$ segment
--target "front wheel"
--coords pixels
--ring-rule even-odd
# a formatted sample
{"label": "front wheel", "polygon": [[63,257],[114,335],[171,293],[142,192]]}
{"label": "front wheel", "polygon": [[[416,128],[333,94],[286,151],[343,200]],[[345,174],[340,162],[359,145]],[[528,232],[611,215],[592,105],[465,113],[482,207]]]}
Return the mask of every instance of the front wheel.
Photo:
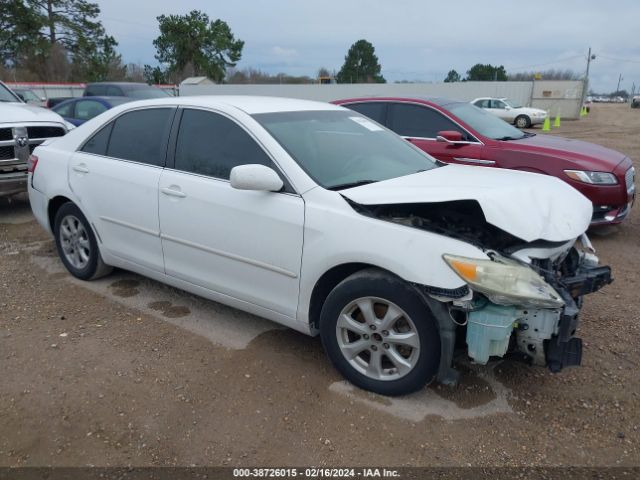
{"label": "front wheel", "polygon": [[70,273],[76,277],[85,280],[98,278],[109,273],[112,269],[103,262],[100,254],[95,236],[89,223],[86,218],[75,204],[68,202],[61,206],[55,215],[54,228],[54,233],[57,250],[62,262]]}
{"label": "front wheel", "polygon": [[438,370],[440,355],[440,340],[436,321],[429,309],[410,285],[396,277],[376,269],[368,269],[356,273],[341,282],[328,296],[321,312],[320,331],[324,348],[333,364],[345,378],[358,387],[381,394],[392,396],[406,394],[420,389],[433,380]]}
{"label": "front wheel", "polygon": [[515,120],[515,125],[519,128],[529,128],[531,125],[531,121],[529,117],[525,115],[519,115]]}

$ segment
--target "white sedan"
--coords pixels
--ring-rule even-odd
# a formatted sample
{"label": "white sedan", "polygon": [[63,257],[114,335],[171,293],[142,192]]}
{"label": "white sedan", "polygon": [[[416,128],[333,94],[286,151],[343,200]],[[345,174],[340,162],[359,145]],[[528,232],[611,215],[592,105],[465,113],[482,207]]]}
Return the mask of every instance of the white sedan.
{"label": "white sedan", "polygon": [[504,120],[508,123],[513,124],[519,128],[529,128],[530,126],[543,123],[547,116],[547,112],[540,109],[522,106],[519,102],[505,98],[492,98],[486,97],[484,98],[478,98],[470,102],[477,107],[482,108]]}
{"label": "white sedan", "polygon": [[579,340],[574,336],[581,297],[606,283],[608,267],[596,267],[597,259],[576,242],[589,226],[593,207],[580,193],[555,178],[522,172],[441,164],[396,135],[360,114],[335,105],[290,99],[221,96],[166,98],[125,104],[105,112],[60,139],[37,148],[30,160],[29,192],[32,209],[39,223],[54,237],[61,260],[72,275],[86,281],[107,274],[113,266],[130,270],[188,291],[267,318],[310,335],[320,334],[327,353],[338,370],[356,386],[392,396],[414,391],[436,378],[448,384],[458,380],[452,362],[457,335],[467,339],[468,353],[479,364],[505,354],[513,336],[517,347],[534,361],[556,370],[579,362]]}

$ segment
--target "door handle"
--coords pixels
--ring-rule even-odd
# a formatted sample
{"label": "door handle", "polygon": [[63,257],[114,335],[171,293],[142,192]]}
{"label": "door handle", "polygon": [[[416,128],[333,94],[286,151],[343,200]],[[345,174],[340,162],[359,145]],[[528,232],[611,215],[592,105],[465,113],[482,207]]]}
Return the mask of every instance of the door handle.
{"label": "door handle", "polygon": [[166,195],[181,198],[185,198],[187,195],[183,192],[179,190],[172,188],[161,188],[161,192]]}
{"label": "door handle", "polygon": [[85,164],[79,164],[77,165],[73,165],[72,168],[75,171],[79,173],[89,173],[89,169],[87,168]]}

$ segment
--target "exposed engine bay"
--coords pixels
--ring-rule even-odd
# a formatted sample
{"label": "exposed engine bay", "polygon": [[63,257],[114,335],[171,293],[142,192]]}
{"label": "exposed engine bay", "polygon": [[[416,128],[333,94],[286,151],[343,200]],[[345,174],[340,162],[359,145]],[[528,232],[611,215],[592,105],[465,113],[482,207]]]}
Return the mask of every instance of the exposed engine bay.
{"label": "exposed engine bay", "polygon": [[[560,242],[538,240],[527,242],[487,222],[479,203],[474,200],[464,200],[432,203],[406,204],[363,205],[347,200],[354,209],[363,215],[428,231],[467,242],[481,248],[491,260],[483,262],[491,265],[491,261],[518,272],[528,272],[530,277],[525,279],[515,276],[513,282],[529,280],[533,288],[542,291],[551,298],[530,300],[499,294],[467,281],[469,287],[448,291],[424,285],[417,286],[427,299],[439,322],[442,348],[441,365],[438,379],[444,383],[455,383],[458,375],[451,367],[456,338],[465,337],[468,356],[477,363],[486,364],[491,357],[502,357],[512,352],[532,364],[548,367],[554,373],[565,367],[581,364],[582,340],[575,335],[579,320],[578,316],[584,295],[594,292],[613,281],[609,266],[600,266],[594,250],[585,234],[578,238]],[[451,265],[465,259],[445,259]]]}

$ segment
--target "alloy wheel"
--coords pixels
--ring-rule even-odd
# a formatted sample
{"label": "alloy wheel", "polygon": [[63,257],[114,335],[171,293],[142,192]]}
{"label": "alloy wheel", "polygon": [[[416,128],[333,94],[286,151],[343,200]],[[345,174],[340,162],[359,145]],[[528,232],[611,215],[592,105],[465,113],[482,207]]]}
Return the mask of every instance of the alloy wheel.
{"label": "alloy wheel", "polygon": [[351,302],[343,308],[336,324],[336,333],[338,345],[342,354],[352,367],[369,378],[382,381],[396,380],[408,374],[417,364],[420,352],[420,340],[417,328],[411,318],[397,305],[387,300],[376,297],[362,297]]}

